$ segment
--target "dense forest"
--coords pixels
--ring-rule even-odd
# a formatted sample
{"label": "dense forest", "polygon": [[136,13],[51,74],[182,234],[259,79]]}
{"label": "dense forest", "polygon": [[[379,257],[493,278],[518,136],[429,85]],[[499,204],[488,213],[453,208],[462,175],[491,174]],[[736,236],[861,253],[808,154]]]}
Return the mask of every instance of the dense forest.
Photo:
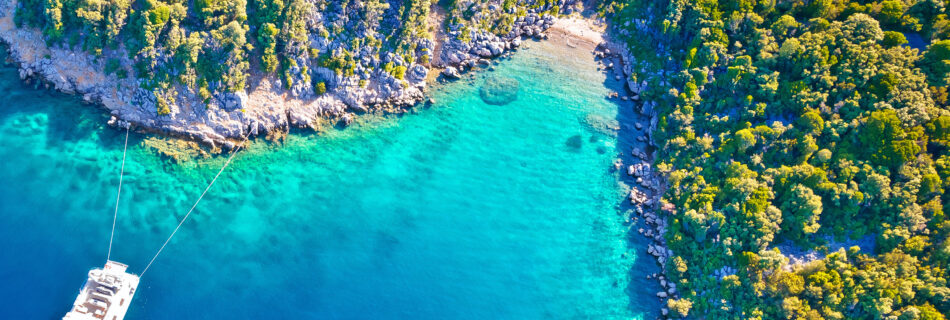
{"label": "dense forest", "polygon": [[[642,57],[631,80],[650,84],[643,96],[657,102],[658,123],[653,138],[658,148],[655,165],[667,178],[668,188],[662,199],[670,227],[664,236],[673,255],[665,265],[666,275],[677,284],[679,296],[666,302],[672,315],[711,319],[945,319],[950,310],[947,267],[950,262],[950,223],[944,210],[950,194],[950,118],[947,88],[950,77],[950,25],[944,0],[659,0],[655,1],[625,0],[600,3],[599,9],[639,56],[650,56],[662,48],[656,58]],[[819,260],[792,262],[782,249],[812,250]],[[629,21],[648,21],[649,27],[638,27]]]}

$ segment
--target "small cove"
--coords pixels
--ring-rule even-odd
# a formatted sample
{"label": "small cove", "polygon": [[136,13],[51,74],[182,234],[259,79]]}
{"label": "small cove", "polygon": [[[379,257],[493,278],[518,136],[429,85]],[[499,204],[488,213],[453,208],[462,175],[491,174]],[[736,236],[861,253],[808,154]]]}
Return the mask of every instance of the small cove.
{"label": "small cove", "polygon": [[[496,65],[495,70],[440,86],[433,91],[434,105],[401,117],[364,117],[350,128],[320,134],[293,134],[280,146],[257,142],[237,158],[143,281],[128,317],[136,319],[281,318],[398,319],[648,319],[656,315],[658,286],[643,275],[659,271],[638,237],[632,237],[618,209],[624,195],[610,168],[616,153],[626,148],[626,143],[590,124],[590,119],[620,119],[617,103],[604,98],[615,84],[596,68],[591,53],[532,41],[531,47]],[[0,152],[5,164],[0,167],[0,244],[0,273],[6,290],[0,296],[14,306],[10,319],[55,319],[67,310],[88,268],[100,265],[105,256],[124,132],[104,126],[105,115],[71,97],[30,88],[19,81],[13,67],[0,69],[0,85],[9,101],[0,113]],[[219,157],[174,164],[141,146],[143,135],[132,135],[116,235],[115,259],[129,264],[138,273],[225,159]],[[504,105],[486,104],[479,95],[480,84],[493,75],[518,81],[517,97]]]}

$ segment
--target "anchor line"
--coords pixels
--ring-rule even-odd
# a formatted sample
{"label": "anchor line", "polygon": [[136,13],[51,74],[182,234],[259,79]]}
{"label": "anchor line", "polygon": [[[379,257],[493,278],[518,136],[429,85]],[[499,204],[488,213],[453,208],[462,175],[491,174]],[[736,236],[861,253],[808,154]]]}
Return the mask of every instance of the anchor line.
{"label": "anchor line", "polygon": [[123,152],[122,162],[121,162],[119,179],[116,198],[115,204],[114,215],[113,219],[107,256],[107,263],[111,258],[111,254],[113,243],[118,210],[121,192],[123,178],[124,172],[124,166],[126,158],[127,152],[127,147],[131,125],[130,123],[127,127]]}
{"label": "anchor line", "polygon": [[250,130],[247,135],[245,135],[244,139],[240,146],[234,147],[225,163],[213,178],[188,211],[162,245],[156,253],[151,259],[145,268],[138,277],[142,278],[157,258],[163,251],[171,240],[179,230],[183,224],[194,210],[222,173],[229,165],[234,157],[240,149],[244,148],[250,134]]}

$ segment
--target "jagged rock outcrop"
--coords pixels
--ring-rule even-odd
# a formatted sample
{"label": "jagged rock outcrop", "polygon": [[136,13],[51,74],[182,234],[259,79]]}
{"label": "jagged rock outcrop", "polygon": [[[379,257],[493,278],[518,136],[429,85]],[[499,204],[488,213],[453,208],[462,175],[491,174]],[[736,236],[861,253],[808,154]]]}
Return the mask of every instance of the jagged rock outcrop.
{"label": "jagged rock outcrop", "polygon": [[[452,67],[461,72],[477,65],[479,59],[498,57],[509,51],[520,47],[522,43],[522,37],[541,39],[546,38],[544,32],[554,24],[555,17],[551,15],[532,12],[525,16],[517,18],[513,23],[511,29],[507,34],[499,36],[484,30],[463,28],[463,24],[450,25],[440,54],[443,64],[439,67]],[[468,42],[459,39],[470,39]]]}
{"label": "jagged rock outcrop", "polygon": [[[378,68],[371,70],[360,64],[356,69],[355,76],[342,76],[326,68],[314,67],[314,73],[328,80],[331,86],[325,94],[317,96],[309,82],[297,81],[287,89],[277,77],[259,77],[257,85],[237,92],[216,93],[206,102],[188,89],[178,85],[171,96],[159,99],[154,92],[142,88],[134,77],[123,78],[104,72],[106,59],[96,57],[84,51],[75,50],[58,45],[48,46],[41,31],[29,28],[18,28],[13,22],[17,0],[4,0],[0,5],[0,40],[7,44],[10,58],[19,64],[21,79],[30,78],[45,82],[49,87],[67,93],[81,95],[86,102],[101,104],[115,119],[114,123],[130,124],[151,131],[156,131],[213,145],[231,145],[230,140],[285,129],[289,126],[308,127],[318,118],[343,116],[346,110],[365,112],[374,107],[403,106],[412,105],[423,99],[428,68],[420,64],[403,62],[401,56],[389,54],[378,61],[368,60],[370,66],[391,63],[406,68],[404,80],[396,79],[393,75]],[[316,36],[311,45],[324,49],[338,48],[340,44]],[[294,68],[287,70],[293,77],[302,77],[302,67],[309,63],[301,59]],[[115,55],[129,74],[134,74],[129,66],[134,64],[126,57]],[[420,48],[431,48],[431,41],[423,40]],[[165,104],[167,111],[162,113],[160,104]]]}

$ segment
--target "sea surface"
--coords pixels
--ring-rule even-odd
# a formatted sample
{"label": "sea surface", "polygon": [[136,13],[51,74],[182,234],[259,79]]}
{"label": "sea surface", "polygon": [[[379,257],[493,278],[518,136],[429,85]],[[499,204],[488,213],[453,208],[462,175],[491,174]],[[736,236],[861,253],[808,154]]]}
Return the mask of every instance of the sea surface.
{"label": "sea surface", "polygon": [[[645,252],[646,243],[633,236],[620,213],[623,191],[610,167],[619,150],[617,138],[601,128],[618,117],[618,104],[605,98],[614,83],[597,69],[589,52],[530,42],[530,47],[477,76],[438,86],[431,92],[436,102],[399,117],[363,117],[350,128],[290,135],[283,144],[258,141],[239,154],[143,278],[127,319],[648,319],[656,317],[658,285],[643,276],[659,270]],[[101,267],[106,257],[125,131],[105,126],[107,116],[99,107],[81,104],[77,98],[36,88],[20,81],[13,66],[0,67],[0,231],[0,296],[3,319],[59,319],[70,307],[90,268]],[[147,135],[131,134],[112,256],[138,274],[226,159],[221,156],[175,163],[142,144]],[[478,89],[493,79],[518,80],[516,100],[502,105],[484,103]]]}

